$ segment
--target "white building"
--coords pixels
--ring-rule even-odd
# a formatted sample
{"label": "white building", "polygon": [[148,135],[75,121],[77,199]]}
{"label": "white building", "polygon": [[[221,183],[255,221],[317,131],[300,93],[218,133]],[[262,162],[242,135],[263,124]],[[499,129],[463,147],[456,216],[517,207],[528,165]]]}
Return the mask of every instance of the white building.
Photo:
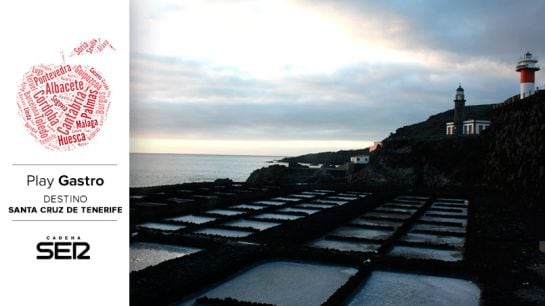
{"label": "white building", "polygon": [[354,164],[368,164],[369,162],[369,155],[358,155],[350,157],[350,162]]}
{"label": "white building", "polygon": [[[483,120],[469,119],[471,120],[467,120],[463,121],[463,127],[462,134],[465,135],[478,135],[484,130],[489,127],[491,122],[488,120]],[[446,134],[449,135],[454,135],[454,122],[448,122],[446,125]]]}
{"label": "white building", "polygon": [[446,135],[454,135],[455,130],[455,126],[454,122],[447,122],[446,125]]}
{"label": "white building", "polygon": [[471,135],[475,134],[476,135],[480,134],[483,130],[490,126],[490,121],[486,120],[478,120],[473,119],[469,120],[465,120],[463,123],[463,134],[467,135]]}

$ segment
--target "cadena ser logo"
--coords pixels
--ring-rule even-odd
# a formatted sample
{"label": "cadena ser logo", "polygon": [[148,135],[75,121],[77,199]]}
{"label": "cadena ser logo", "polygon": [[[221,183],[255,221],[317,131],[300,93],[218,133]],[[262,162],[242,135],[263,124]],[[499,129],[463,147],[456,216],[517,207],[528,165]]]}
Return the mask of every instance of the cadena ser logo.
{"label": "cadena ser logo", "polygon": [[41,260],[90,260],[90,250],[91,248],[89,243],[81,240],[80,236],[75,235],[71,236],[55,235],[46,236],[45,241],[38,242],[36,246],[37,253],[36,259]]}

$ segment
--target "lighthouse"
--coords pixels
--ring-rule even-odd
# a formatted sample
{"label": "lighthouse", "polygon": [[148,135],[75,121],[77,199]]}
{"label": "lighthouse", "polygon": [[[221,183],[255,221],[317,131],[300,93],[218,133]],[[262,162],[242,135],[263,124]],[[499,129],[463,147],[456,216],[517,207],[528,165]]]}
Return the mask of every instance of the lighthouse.
{"label": "lighthouse", "polygon": [[463,127],[465,102],[466,102],[464,93],[464,89],[460,86],[462,85],[460,83],[459,86],[456,90],[456,92],[454,102],[455,105],[454,110],[454,133],[452,134],[458,135],[462,135],[463,133]]}
{"label": "lighthouse", "polygon": [[521,99],[530,95],[534,93],[535,89],[535,71],[539,71],[541,69],[537,64],[538,61],[532,55],[529,51],[518,61],[516,67],[516,71],[520,73],[520,97]]}
{"label": "lighthouse", "polygon": [[[461,86],[461,83],[456,90],[454,101],[454,111],[453,109],[454,117],[452,122],[446,122],[446,135],[477,135],[490,126],[491,122],[486,118],[481,117],[479,118],[471,117],[466,119],[465,108],[465,97],[464,90]],[[471,112],[468,113],[471,115]]]}

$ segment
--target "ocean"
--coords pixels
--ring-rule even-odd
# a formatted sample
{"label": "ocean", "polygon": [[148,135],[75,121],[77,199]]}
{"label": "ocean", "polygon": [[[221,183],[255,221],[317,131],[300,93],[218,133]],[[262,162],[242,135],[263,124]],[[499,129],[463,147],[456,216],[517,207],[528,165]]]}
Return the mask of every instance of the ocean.
{"label": "ocean", "polygon": [[245,181],[254,170],[271,165],[271,161],[277,160],[281,158],[277,156],[257,156],[235,155],[212,155],[190,154],[162,154],[130,153],[130,187],[139,187],[165,185],[194,182],[204,182],[213,181],[219,178],[229,178],[235,181]]}

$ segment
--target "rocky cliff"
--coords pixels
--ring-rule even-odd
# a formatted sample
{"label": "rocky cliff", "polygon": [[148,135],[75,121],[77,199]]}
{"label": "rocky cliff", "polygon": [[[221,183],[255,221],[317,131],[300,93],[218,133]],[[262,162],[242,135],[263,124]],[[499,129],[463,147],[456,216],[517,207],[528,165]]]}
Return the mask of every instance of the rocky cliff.
{"label": "rocky cliff", "polygon": [[[445,123],[453,120],[454,112],[452,109],[447,111],[430,116],[427,120],[414,124],[402,127],[397,129],[396,132],[386,139],[406,139],[423,138],[443,136],[446,131]],[[477,119],[490,120],[494,104],[488,104],[486,105],[474,105],[466,106],[464,110],[466,120],[471,119]]]}
{"label": "rocky cliff", "polygon": [[507,194],[513,196],[513,201],[529,207],[545,206],[545,91],[540,91],[534,95],[518,101],[509,100],[495,107],[492,114],[492,120],[493,124],[488,132],[488,143],[486,170],[486,179],[493,188],[503,191]]}
{"label": "rocky cliff", "polygon": [[351,179],[352,184],[363,184],[372,186],[389,185],[418,189],[432,189],[450,186],[461,187],[472,186],[482,184],[485,154],[485,142],[480,136],[453,136],[433,139],[412,139],[383,141],[383,147],[371,154],[371,163],[366,167],[355,173]]}
{"label": "rocky cliff", "polygon": [[[466,136],[444,136],[444,123],[450,120],[451,110],[430,117],[427,121],[398,129],[396,133],[384,140],[381,148],[371,153],[370,164],[360,169],[347,167],[346,176],[327,177],[327,181],[348,182],[356,185],[373,186],[394,186],[424,190],[453,187],[461,188],[486,187],[511,197],[512,202],[529,207],[545,207],[545,90],[521,100],[510,98],[500,104],[469,107],[466,117],[491,118],[492,126],[480,135]],[[262,169],[252,175],[251,179],[252,183],[271,182],[276,175],[274,172],[282,172],[282,181],[301,182],[298,177],[288,170],[272,169]]]}

